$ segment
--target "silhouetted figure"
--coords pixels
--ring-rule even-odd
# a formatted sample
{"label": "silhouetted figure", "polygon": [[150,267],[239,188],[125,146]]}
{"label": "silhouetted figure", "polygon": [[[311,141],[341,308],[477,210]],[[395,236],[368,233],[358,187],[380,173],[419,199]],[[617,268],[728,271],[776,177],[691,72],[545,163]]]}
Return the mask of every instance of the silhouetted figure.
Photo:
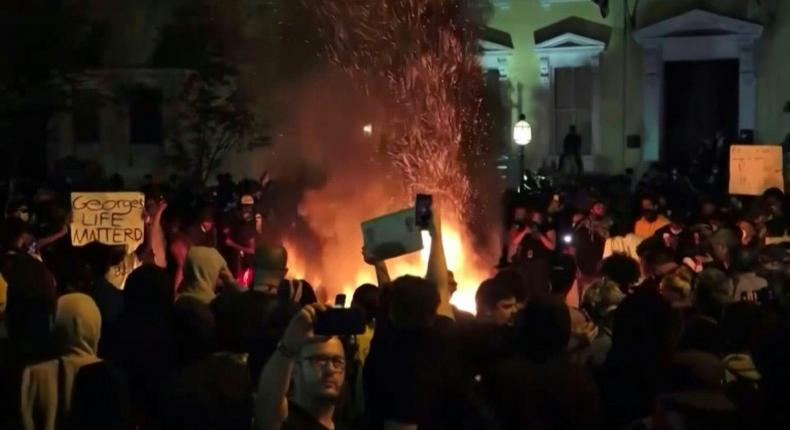
{"label": "silhouetted figure", "polygon": [[577,133],[575,125],[571,125],[568,132],[565,137],[563,143],[563,152],[560,158],[559,169],[561,173],[570,176],[575,176],[583,173],[583,163],[581,157],[581,149],[582,143],[581,136]]}

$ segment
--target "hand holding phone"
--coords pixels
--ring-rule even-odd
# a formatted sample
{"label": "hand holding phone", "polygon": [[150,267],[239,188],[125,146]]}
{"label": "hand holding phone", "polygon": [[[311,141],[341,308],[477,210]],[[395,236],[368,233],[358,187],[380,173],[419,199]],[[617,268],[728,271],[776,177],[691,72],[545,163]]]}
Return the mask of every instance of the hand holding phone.
{"label": "hand holding phone", "polygon": [[326,310],[325,306],[319,303],[315,303],[304,307],[292,318],[283,335],[281,343],[287,350],[295,353],[301,350],[302,346],[310,340],[314,335],[314,326],[317,320],[317,314]]}

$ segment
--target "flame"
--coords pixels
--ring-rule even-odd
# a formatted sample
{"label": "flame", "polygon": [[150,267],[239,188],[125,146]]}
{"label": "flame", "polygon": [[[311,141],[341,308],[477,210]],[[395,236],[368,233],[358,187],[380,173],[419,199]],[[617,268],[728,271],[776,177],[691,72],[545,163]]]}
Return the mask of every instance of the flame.
{"label": "flame", "polygon": [[[476,313],[475,296],[477,288],[482,281],[492,275],[492,269],[486,269],[477,259],[474,252],[464,245],[462,230],[456,223],[443,221],[442,233],[446,260],[449,270],[453,272],[458,287],[451,299],[451,303],[460,309],[472,313]],[[298,279],[306,279],[318,289],[325,289],[327,293],[340,292],[346,295],[348,305],[355,289],[359,286],[366,283],[377,284],[374,269],[363,262],[361,254],[356,270],[348,274],[346,283],[338,288],[322,285],[320,278],[310,276],[311,271],[293,243],[286,240],[285,246],[288,252],[289,264],[289,276]],[[431,237],[427,232],[423,232],[423,250],[417,253],[396,258],[386,262],[390,275],[393,279],[405,275],[425,276],[431,244]],[[325,297],[327,302],[332,302],[334,297],[328,293]]]}

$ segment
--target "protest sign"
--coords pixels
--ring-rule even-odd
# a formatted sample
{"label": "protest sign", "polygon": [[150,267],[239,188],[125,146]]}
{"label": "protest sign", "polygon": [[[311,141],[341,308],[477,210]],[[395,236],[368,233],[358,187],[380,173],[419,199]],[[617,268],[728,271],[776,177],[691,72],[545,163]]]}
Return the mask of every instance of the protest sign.
{"label": "protest sign", "polygon": [[777,145],[733,145],[730,149],[730,166],[729,193],[741,195],[760,195],[768,189],[773,188],[784,190],[782,147]]}
{"label": "protest sign", "polygon": [[74,246],[82,246],[95,241],[108,245],[127,245],[127,249],[133,250],[143,242],[144,234],[144,226],[143,213],[145,205],[145,198],[143,194],[138,192],[119,192],[93,193],[73,192],[71,196],[71,207],[73,215],[73,220],[71,226],[71,241]]}
{"label": "protest sign", "polygon": [[414,207],[400,211],[364,222],[361,225],[365,249],[381,261],[421,250],[423,246],[421,231],[415,224],[415,212]]}

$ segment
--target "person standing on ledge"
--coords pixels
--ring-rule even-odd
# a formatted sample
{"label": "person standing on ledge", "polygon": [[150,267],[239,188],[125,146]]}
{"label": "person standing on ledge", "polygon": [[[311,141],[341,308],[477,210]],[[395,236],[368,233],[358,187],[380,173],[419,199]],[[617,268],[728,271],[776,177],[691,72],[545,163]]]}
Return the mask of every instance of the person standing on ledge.
{"label": "person standing on ledge", "polygon": [[581,136],[577,133],[575,125],[571,125],[568,132],[565,137],[563,143],[563,152],[560,158],[559,165],[559,169],[562,174],[569,176],[577,176],[582,174],[584,169],[580,153],[582,144]]}

